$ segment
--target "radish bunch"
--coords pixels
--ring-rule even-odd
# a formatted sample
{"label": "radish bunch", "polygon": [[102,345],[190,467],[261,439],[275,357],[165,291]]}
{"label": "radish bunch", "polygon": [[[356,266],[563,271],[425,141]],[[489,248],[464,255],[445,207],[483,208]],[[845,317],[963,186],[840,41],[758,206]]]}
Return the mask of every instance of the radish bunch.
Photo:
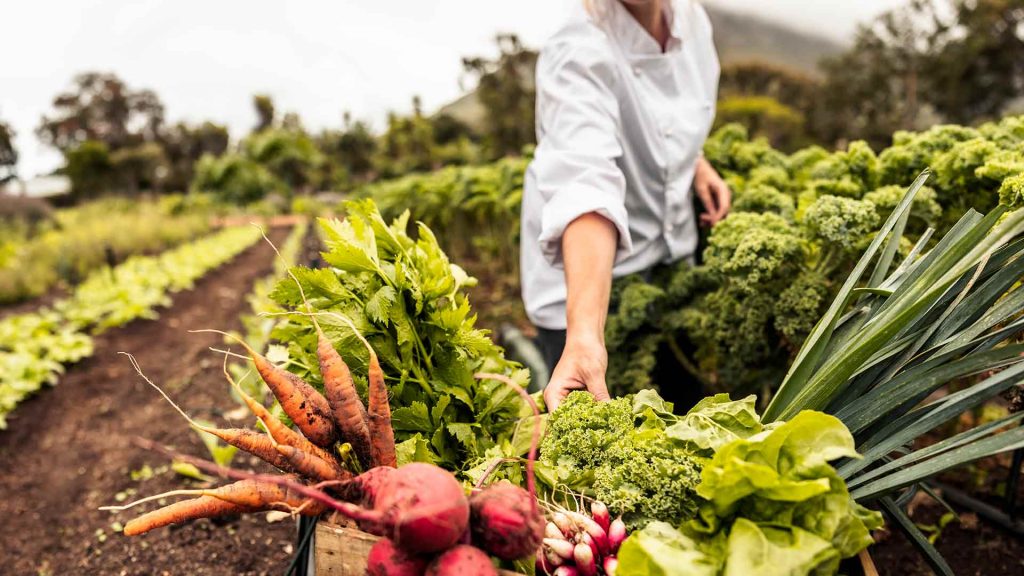
{"label": "radish bunch", "polygon": [[627,534],[625,525],[621,519],[611,520],[608,509],[602,502],[594,502],[591,506],[590,515],[573,511],[555,512],[545,527],[543,545],[536,555],[536,568],[538,573],[552,574],[556,576],[595,576],[600,574],[614,576],[618,562],[616,555]]}

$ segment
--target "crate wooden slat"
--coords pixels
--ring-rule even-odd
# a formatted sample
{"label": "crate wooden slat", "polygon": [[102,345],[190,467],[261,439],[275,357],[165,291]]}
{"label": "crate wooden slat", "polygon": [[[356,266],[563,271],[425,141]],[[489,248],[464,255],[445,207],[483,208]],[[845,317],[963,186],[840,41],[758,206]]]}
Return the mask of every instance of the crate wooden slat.
{"label": "crate wooden slat", "polygon": [[356,529],[342,527],[324,522],[319,522],[316,528],[314,562],[316,576],[361,576],[365,574],[369,552],[378,537],[369,534]]}
{"label": "crate wooden slat", "polygon": [[[321,521],[316,525],[315,538],[314,563],[316,576],[361,576],[365,574],[369,552],[373,545],[379,538],[356,529],[344,527]],[[499,571],[500,576],[522,576],[508,571]]]}

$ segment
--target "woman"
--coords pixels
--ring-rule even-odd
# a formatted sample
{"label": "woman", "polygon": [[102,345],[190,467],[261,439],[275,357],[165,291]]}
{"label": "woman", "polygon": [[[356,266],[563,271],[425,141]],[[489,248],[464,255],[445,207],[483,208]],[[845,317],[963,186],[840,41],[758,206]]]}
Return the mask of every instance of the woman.
{"label": "woman", "polygon": [[604,334],[612,278],[645,271],[659,264],[692,258],[697,246],[697,220],[690,195],[694,189],[707,212],[700,216],[702,225],[714,225],[728,213],[731,197],[728,187],[700,153],[713,121],[719,71],[710,23],[704,10],[692,0],[591,0],[544,46],[537,67],[537,150],[527,173],[522,208],[521,262],[524,301],[528,315],[539,330],[541,347],[549,364],[555,366],[543,397],[552,411],[571,390],[586,389],[600,400],[609,398],[605,380],[607,361]]}

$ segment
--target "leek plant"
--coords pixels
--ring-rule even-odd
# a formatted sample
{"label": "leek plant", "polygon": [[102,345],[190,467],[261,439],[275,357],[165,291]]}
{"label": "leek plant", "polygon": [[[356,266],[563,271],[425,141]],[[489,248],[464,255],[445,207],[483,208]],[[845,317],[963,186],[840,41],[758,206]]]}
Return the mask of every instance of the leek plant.
{"label": "leek plant", "polygon": [[[914,440],[1024,381],[1024,344],[1017,342],[1024,328],[1024,209],[1011,212],[1003,205],[984,215],[970,210],[929,250],[931,231],[926,231],[904,260],[896,264],[897,249],[907,224],[911,203],[929,175],[926,171],[915,181],[875,237],[800,350],[785,379],[763,415],[763,422],[789,420],[803,410],[819,410],[838,416],[854,435],[861,458],[849,459],[836,465],[856,501],[880,507],[899,528],[906,532],[938,574],[953,574],[944,560],[903,511],[901,504],[928,478],[956,466],[1024,446],[1024,427],[1018,425],[1024,414],[1019,413],[958,434],[925,448],[915,449]],[[964,388],[935,399],[931,394],[955,380]]]}

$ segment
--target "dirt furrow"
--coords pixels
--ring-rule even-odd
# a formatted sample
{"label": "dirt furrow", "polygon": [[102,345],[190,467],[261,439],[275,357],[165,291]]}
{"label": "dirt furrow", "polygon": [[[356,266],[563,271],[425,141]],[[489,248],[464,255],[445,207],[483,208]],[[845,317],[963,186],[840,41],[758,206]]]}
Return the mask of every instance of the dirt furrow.
{"label": "dirt furrow", "polygon": [[[262,241],[198,282],[195,289],[174,295],[174,304],[155,321],[137,321],[96,338],[96,355],[69,369],[56,388],[44,391],[20,406],[10,418],[8,431],[0,432],[0,544],[2,573],[55,575],[70,574],[281,574],[289,561],[296,528],[290,520],[269,525],[262,516],[233,519],[218,526],[205,520],[131,539],[113,531],[112,524],[130,519],[136,511],[117,515],[96,510],[99,506],[112,503],[119,492],[128,499],[183,487],[182,478],[167,470],[167,463],[158,455],[147,453],[131,443],[135,437],[145,437],[202,457],[207,454],[199,439],[169,405],[135,375],[121,350],[134,354],[150,378],[160,384],[194,416],[215,420],[237,406],[229,397],[218,357],[207,349],[211,346],[225,346],[217,335],[188,333],[199,328],[239,329],[238,317],[247,307],[245,299],[255,280],[270,273],[273,251]],[[279,243],[285,238],[288,229],[274,229],[270,238]]]}

